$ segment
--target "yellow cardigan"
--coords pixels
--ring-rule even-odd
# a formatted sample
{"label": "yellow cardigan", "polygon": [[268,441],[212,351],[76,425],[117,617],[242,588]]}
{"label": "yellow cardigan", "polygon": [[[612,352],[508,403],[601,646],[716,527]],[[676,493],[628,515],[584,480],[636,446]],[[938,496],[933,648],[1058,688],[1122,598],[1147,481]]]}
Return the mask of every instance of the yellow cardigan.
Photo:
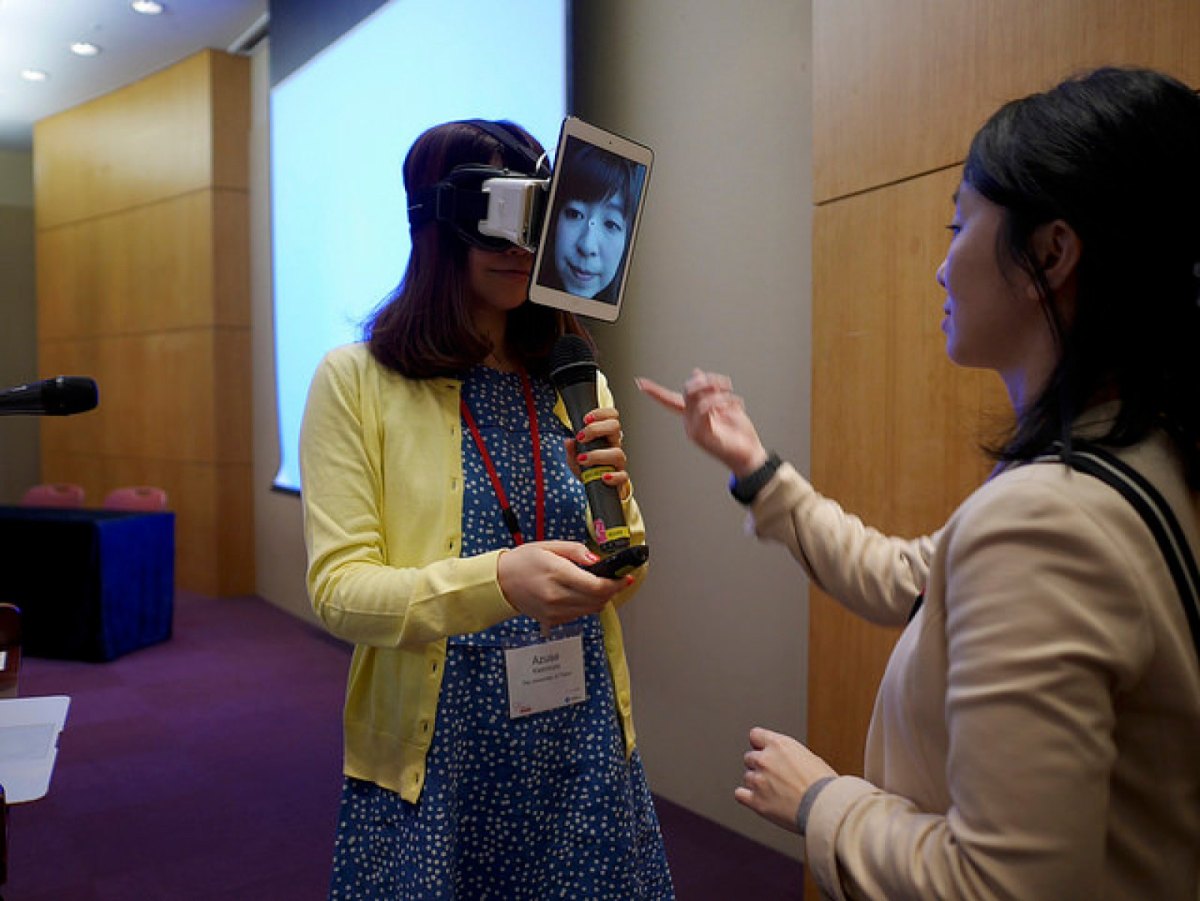
{"label": "yellow cardigan", "polygon": [[[330,633],[355,644],[344,711],[344,773],[395,791],[410,803],[419,800],[436,716],[448,636],[483,630],[517,614],[502,595],[496,574],[500,550],[460,559],[463,482],[459,404],[461,381],[451,378],[409,380],[379,365],[362,343],[331,350],[317,368],[309,393],[301,434],[300,463],[308,564],[307,583],[314,610]],[[633,585],[619,593],[600,615],[627,755],[635,748],[630,683],[616,607],[629,599],[646,573],[642,566]],[[632,493],[622,505],[635,543],[643,543],[646,532]],[[602,406],[613,402],[602,376],[599,387]],[[554,413],[570,426],[560,399]]]}

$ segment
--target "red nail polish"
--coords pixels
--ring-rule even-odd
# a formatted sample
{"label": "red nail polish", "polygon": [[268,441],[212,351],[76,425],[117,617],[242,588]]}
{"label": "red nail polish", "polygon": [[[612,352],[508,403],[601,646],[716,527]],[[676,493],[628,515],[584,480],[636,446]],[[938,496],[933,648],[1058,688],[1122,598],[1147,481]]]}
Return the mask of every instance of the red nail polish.
{"label": "red nail polish", "polygon": [[576,436],[575,440],[583,443],[586,439],[583,432],[581,430]]}
{"label": "red nail polish", "polygon": [[584,453],[577,456],[577,461],[580,463],[586,463],[588,456],[588,454]]}
{"label": "red nail polish", "polygon": [[591,424],[594,420],[594,416],[590,413],[585,415],[584,420],[585,424]]}
{"label": "red nail polish", "polygon": [[602,476],[602,480],[607,483],[612,481],[613,477],[611,473],[604,473]]}

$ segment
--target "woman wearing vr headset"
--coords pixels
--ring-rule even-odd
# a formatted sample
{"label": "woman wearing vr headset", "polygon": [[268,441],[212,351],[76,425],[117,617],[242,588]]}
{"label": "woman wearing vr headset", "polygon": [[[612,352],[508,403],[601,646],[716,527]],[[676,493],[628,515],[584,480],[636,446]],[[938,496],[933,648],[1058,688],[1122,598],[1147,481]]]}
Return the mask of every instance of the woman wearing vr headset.
{"label": "woman wearing vr headset", "polygon": [[[973,138],[955,197],[948,252],[938,270],[947,354],[958,365],[996,370],[1006,386],[1016,417],[991,476],[931,537],[894,539],[868,528],[765,449],[727,377],[695,371],[680,395],[644,380],[642,390],[683,416],[687,436],[733,471],[732,492],[750,508],[758,536],[786,546],[816,583],[851,610],[877,623],[904,627],[879,688],[865,754],[865,779],[839,775],[797,740],[763,729],[752,729],[738,801],[804,838],[809,870],[830,898],[1196,899],[1200,883],[1200,614],[1182,550],[1200,551],[1200,96],[1175,79],[1147,70],[1101,69],[1001,107]],[[1171,542],[1165,516],[1149,527],[1140,510],[1155,488],[1178,524]],[[1130,481],[1104,484],[1129,466]]]}
{"label": "woman wearing vr headset", "polygon": [[[365,341],[329,352],[313,379],[302,429],[301,456],[309,589],[315,611],[330,633],[355,644],[345,707],[345,785],[335,845],[331,898],[672,898],[673,891],[655,813],[634,739],[629,680],[616,608],[631,598],[645,572],[607,580],[580,568],[597,559],[588,549],[584,489],[577,476],[577,444],[603,438],[609,447],[590,452],[588,463],[613,467],[606,480],[619,490],[634,544],[644,541],[644,527],[630,488],[618,416],[602,377],[601,404],[578,435],[571,430],[546,374],[552,346],[562,334],[587,335],[572,315],[526,301],[532,254],[477,230],[473,194],[485,178],[517,174],[545,178],[544,151],[531,135],[513,124],[472,120],[438,125],[418,137],[404,163],[404,184],[409,199],[412,249],[404,278],[366,324]],[[551,698],[535,696],[537,682],[553,677],[563,692]]]}

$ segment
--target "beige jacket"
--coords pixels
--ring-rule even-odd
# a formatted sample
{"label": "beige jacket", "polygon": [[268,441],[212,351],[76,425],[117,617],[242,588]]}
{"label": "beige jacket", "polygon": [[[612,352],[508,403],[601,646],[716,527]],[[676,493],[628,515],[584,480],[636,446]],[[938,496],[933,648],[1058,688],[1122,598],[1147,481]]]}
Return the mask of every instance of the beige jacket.
{"label": "beige jacket", "polygon": [[[816,583],[854,612],[879,623],[903,625],[917,593],[924,591],[923,607],[898,640],[879,689],[865,752],[864,779],[842,776],[825,787],[812,807],[805,840],[808,866],[824,893],[833,898],[918,899],[957,898],[1195,900],[1200,886],[1200,665],[1176,590],[1152,535],[1125,498],[1096,478],[1053,463],[1019,466],[994,477],[969,497],[935,536],[908,541],[886,537],[847,514],[786,465],[760,494],[752,510],[758,536],[785,543]],[[1164,493],[1200,557],[1196,502],[1166,441],[1155,438],[1121,455]]]}

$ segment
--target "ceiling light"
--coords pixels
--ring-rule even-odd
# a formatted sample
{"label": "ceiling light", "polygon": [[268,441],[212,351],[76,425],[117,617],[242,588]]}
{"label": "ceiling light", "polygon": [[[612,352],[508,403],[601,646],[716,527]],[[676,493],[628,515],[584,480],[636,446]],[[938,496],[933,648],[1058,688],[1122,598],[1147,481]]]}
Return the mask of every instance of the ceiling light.
{"label": "ceiling light", "polygon": [[33,82],[42,82],[46,80],[48,76],[47,73],[41,70],[31,69],[23,69],[20,74],[23,79]]}
{"label": "ceiling light", "polygon": [[131,4],[131,8],[136,12],[147,15],[158,15],[164,11],[164,5],[154,0],[135,0]]}
{"label": "ceiling light", "polygon": [[71,51],[77,55],[85,57],[91,57],[97,55],[100,51],[100,47],[90,42],[82,41],[71,43],[70,47]]}

